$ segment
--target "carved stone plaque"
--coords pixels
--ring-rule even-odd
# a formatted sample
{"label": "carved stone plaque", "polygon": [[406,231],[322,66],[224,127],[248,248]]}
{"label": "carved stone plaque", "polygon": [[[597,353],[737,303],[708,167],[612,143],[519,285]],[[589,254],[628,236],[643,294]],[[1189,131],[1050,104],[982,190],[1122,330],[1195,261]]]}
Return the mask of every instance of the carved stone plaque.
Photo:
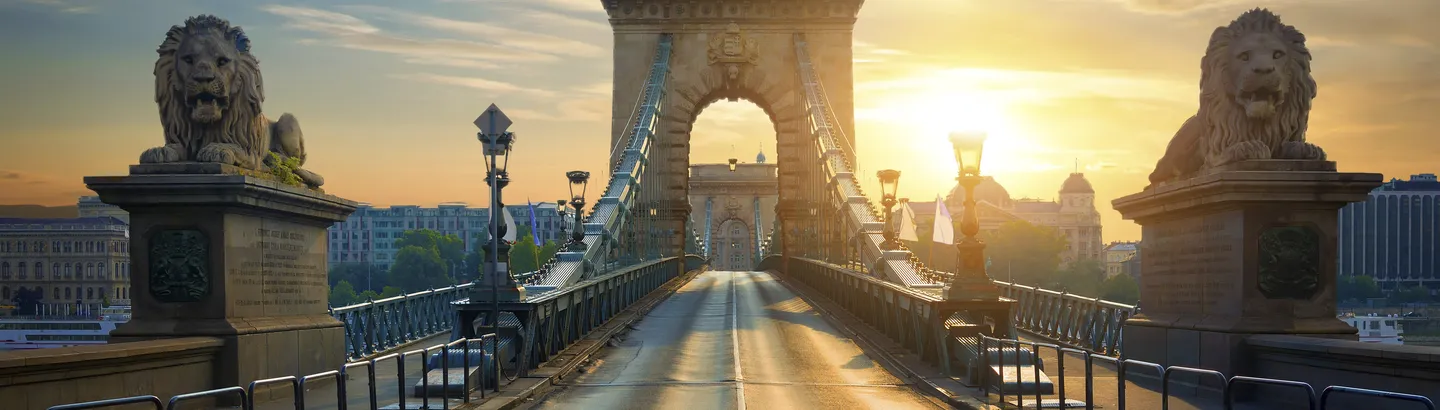
{"label": "carved stone plaque", "polygon": [[738,79],[743,65],[755,65],[759,57],[756,40],[742,33],[739,25],[732,22],[727,27],[726,31],[712,36],[709,43],[708,60],[711,65],[722,64],[726,75],[727,87]]}
{"label": "carved stone plaque", "polygon": [[208,238],[202,231],[190,229],[171,229],[154,232],[149,241],[149,292],[154,299],[161,302],[174,303],[196,302],[205,298],[211,294],[211,282],[209,268],[209,248]]}
{"label": "carved stone plaque", "polygon": [[1264,297],[1272,299],[1294,299],[1307,300],[1314,296],[1319,287],[1320,277],[1320,235],[1314,228],[1307,226],[1282,226],[1265,229],[1259,236],[1258,269],[1258,286]]}

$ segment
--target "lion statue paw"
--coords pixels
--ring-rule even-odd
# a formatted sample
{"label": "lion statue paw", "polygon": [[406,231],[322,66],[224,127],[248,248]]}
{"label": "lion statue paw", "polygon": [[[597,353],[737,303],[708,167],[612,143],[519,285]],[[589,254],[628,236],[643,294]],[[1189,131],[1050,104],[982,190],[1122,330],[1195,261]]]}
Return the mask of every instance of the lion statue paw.
{"label": "lion statue paw", "polygon": [[248,158],[243,153],[243,149],[233,144],[213,143],[200,149],[196,157],[196,161],[203,162],[218,163],[246,168],[254,168],[254,166],[244,159]]}
{"label": "lion statue paw", "polygon": [[141,154],[138,162],[142,164],[167,163],[183,162],[184,158],[183,155],[185,148],[177,144],[167,144],[167,145],[148,149]]}
{"label": "lion statue paw", "polygon": [[1326,152],[1321,148],[1311,143],[1300,141],[1288,141],[1281,145],[1275,157],[1279,159],[1310,160],[1327,160]]}
{"label": "lion statue paw", "polygon": [[1265,142],[1257,140],[1250,140],[1237,143],[1226,148],[1223,152],[1220,159],[1215,165],[1222,165],[1240,161],[1266,159],[1272,158],[1272,151]]}

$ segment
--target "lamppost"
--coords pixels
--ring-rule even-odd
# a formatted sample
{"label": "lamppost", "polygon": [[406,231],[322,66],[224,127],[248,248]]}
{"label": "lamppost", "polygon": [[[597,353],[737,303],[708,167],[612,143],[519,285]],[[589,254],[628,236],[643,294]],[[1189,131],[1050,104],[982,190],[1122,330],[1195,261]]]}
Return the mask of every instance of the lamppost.
{"label": "lamppost", "polygon": [[950,135],[959,169],[957,180],[966,192],[961,228],[964,238],[956,243],[959,260],[957,271],[947,288],[945,295],[947,300],[971,300],[982,299],[993,300],[999,296],[999,290],[990,279],[985,270],[984,243],[977,238],[979,224],[974,195],[974,189],[982,180],[980,173],[980,166],[985,134],[972,132],[957,132]]}
{"label": "lamppost", "polygon": [[728,159],[728,167],[730,172],[734,172],[736,169],[738,161],[736,158],[732,158]]}
{"label": "lamppost", "polygon": [[[498,316],[499,301],[518,301],[524,298],[525,290],[510,273],[508,267],[508,252],[511,246],[504,239],[506,232],[501,213],[505,211],[502,199],[502,191],[509,183],[507,168],[509,155],[516,139],[513,133],[506,132],[494,133],[481,132],[479,138],[483,144],[485,153],[487,170],[485,181],[490,188],[491,198],[489,210],[490,240],[489,249],[486,255],[486,268],[484,283],[475,290],[489,288],[490,292],[478,292],[476,299],[483,301],[488,298],[494,304]],[[497,316],[491,316],[492,323],[496,323]]]}
{"label": "lamppost", "polygon": [[569,189],[572,197],[569,204],[574,208],[574,225],[570,240],[566,245],[567,251],[584,251],[588,246],[583,242],[584,236],[584,232],[582,222],[583,209],[585,204],[585,195],[590,173],[585,171],[571,171],[566,174],[569,183]]}
{"label": "lamppost", "polygon": [[900,171],[889,169],[882,170],[877,173],[881,186],[882,198],[881,202],[885,209],[885,223],[883,233],[885,239],[880,247],[885,250],[894,250],[899,249],[899,245],[894,228],[893,214],[893,207],[896,203],[898,184],[898,180],[901,174]]}
{"label": "lamppost", "polygon": [[559,237],[562,240],[568,240],[566,233],[566,229],[565,225],[567,214],[566,209],[567,199],[561,199],[556,201],[557,207],[557,213],[559,217],[558,229],[560,234]]}

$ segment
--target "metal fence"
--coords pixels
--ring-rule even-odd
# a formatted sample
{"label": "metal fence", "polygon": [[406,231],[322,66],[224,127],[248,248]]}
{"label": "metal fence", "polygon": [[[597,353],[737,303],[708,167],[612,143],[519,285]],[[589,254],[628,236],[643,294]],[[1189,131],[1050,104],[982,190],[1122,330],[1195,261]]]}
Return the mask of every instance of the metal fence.
{"label": "metal fence", "polygon": [[451,331],[453,311],[450,302],[467,297],[466,293],[475,284],[465,283],[444,288],[424,291],[332,309],[330,314],[344,324],[346,353],[349,360],[359,360],[407,343],[419,340],[444,332]]}
{"label": "metal fence", "polygon": [[1035,287],[999,281],[993,281],[1003,290],[1003,296],[1017,302],[1013,312],[1016,328],[1061,344],[1082,348],[1094,353],[1117,356],[1122,352],[1123,342],[1121,330],[1125,321],[1137,313],[1139,309],[1135,306]]}
{"label": "metal fence", "polygon": [[[334,382],[337,407],[341,410],[349,409],[352,397],[346,382],[353,377],[364,377],[366,382],[366,404],[363,408],[378,409],[383,401],[377,394],[378,378],[375,370],[378,363],[394,359],[397,363],[396,384],[398,394],[394,401],[400,409],[413,408],[406,403],[418,401],[422,408],[432,409],[431,379],[427,376],[430,370],[443,370],[437,403],[440,409],[450,409],[450,400],[458,400],[466,404],[472,400],[470,392],[472,367],[476,369],[475,374],[480,399],[485,399],[487,392],[485,386],[492,384],[498,393],[501,377],[496,356],[496,335],[492,333],[476,338],[462,339],[421,349],[391,354],[345,364],[338,369],[299,377],[289,376],[252,381],[247,387],[235,386],[177,395],[164,402],[155,396],[149,395],[93,401],[49,407],[50,410],[73,410],[106,408],[120,405],[148,403],[156,409],[238,408],[244,410],[255,410],[259,402],[254,395],[260,387],[281,384],[290,386],[292,408],[298,410],[306,409],[307,393],[315,389],[306,386],[316,381],[329,380]],[[407,398],[406,392],[416,380],[406,377],[405,359],[416,355],[421,356],[420,398]],[[457,393],[450,388],[449,370],[464,369],[461,380],[463,388]],[[428,359],[438,350],[440,365],[432,369]],[[460,351],[461,363],[452,363],[449,358],[452,351]],[[202,407],[201,399],[215,400],[221,404]],[[480,363],[470,363],[471,353],[480,354]],[[364,373],[356,373],[351,370],[364,367]]]}
{"label": "metal fence", "polygon": [[[1026,370],[1032,371],[1035,380],[1039,381],[1043,365],[1030,365],[1041,363],[1039,358],[1044,350],[1053,351],[1057,359],[1055,365],[1056,400],[1067,399],[1067,376],[1063,358],[1067,355],[1079,356],[1084,364],[1084,383],[1079,393],[1084,394],[1084,409],[1096,409],[1093,370],[1097,361],[1114,366],[1116,375],[1116,407],[1120,410],[1127,409],[1125,388],[1131,371],[1145,374],[1159,380],[1162,410],[1169,410],[1173,384],[1178,375],[1188,375],[1197,380],[1203,378],[1210,379],[1207,389],[1222,401],[1225,409],[1232,409],[1239,401],[1236,386],[1245,385],[1293,389],[1306,395],[1306,408],[1313,410],[1331,410],[1331,397],[1342,395],[1363,396],[1369,404],[1377,406],[1383,402],[1409,402],[1429,410],[1437,409],[1433,401],[1424,396],[1343,386],[1327,386],[1317,395],[1315,388],[1306,382],[1242,376],[1227,376],[1218,371],[1177,366],[1166,367],[1155,363],[1113,357],[1055,344],[996,338],[980,335],[981,352],[994,352],[995,360],[991,360],[992,354],[979,355],[981,369],[994,368],[995,372],[984,372],[987,378],[981,382],[982,393],[988,398],[994,393],[1002,404],[1012,395],[1017,403],[1042,403],[1044,396],[1039,388],[1033,388],[1030,393],[1006,390],[1006,384],[996,376],[1002,374],[1019,376]],[[1349,409],[1354,407],[1333,407],[1337,409]]]}

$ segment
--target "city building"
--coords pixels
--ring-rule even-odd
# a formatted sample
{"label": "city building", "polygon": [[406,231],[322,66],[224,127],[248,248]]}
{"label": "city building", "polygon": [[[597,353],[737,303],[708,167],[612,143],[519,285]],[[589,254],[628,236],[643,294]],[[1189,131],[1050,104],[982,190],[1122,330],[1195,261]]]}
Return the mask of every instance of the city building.
{"label": "city building", "polygon": [[[388,270],[398,251],[393,244],[406,230],[429,229],[447,235],[455,235],[461,238],[468,253],[478,243],[485,243],[488,237],[489,210],[484,208],[472,208],[464,203],[445,203],[433,208],[425,208],[413,205],[399,205],[388,207],[375,207],[363,203],[348,219],[329,228],[330,244],[328,259],[330,263],[369,263],[382,270]],[[543,241],[563,242],[561,231],[572,229],[573,218],[567,218],[568,225],[562,224],[555,202],[534,203],[535,217],[535,235]],[[526,204],[506,206],[518,227],[530,225],[530,206]]]}
{"label": "city building", "polygon": [[1340,211],[1338,233],[1338,275],[1372,276],[1382,288],[1388,290],[1419,285],[1440,291],[1440,260],[1436,260],[1440,245],[1440,183],[1435,174],[1418,174],[1407,180],[1393,179],[1372,191],[1366,201],[1347,205]]}
{"label": "city building", "polygon": [[[1082,173],[1072,173],[1061,185],[1058,201],[1045,201],[1033,199],[1012,199],[1007,190],[992,177],[985,177],[974,189],[981,234],[996,230],[1005,223],[1016,220],[1024,220],[1036,225],[1054,227],[1067,238],[1067,249],[1061,254],[1062,266],[1084,259],[1102,260],[1104,252],[1100,214],[1094,206],[1094,190]],[[944,199],[945,207],[951,214],[951,220],[958,224],[964,211],[965,189],[957,184]],[[917,231],[929,232],[928,224],[933,223],[935,208],[932,202],[912,202],[908,203],[916,215]]]}
{"label": "city building", "polygon": [[108,303],[112,305],[128,305],[130,296],[129,226],[116,217],[102,217],[60,218],[0,218],[0,300],[9,305],[21,289],[42,291],[40,303],[47,305],[84,305],[93,311]]}
{"label": "city building", "polygon": [[1143,274],[1141,269],[1143,252],[1143,247],[1137,246],[1136,252],[1132,255],[1131,255],[1122,262],[1122,272],[1125,274],[1130,276],[1138,282]]}
{"label": "city building", "polygon": [[1134,242],[1113,242],[1105,247],[1104,263],[1106,278],[1108,278],[1127,273],[1125,267],[1126,262],[1133,258],[1138,253],[1139,249],[1138,243]]}
{"label": "city building", "polygon": [[[758,240],[768,235],[775,222],[775,207],[778,202],[778,181],[776,164],[768,164],[762,151],[756,158],[756,163],[736,163],[732,172],[729,164],[695,164],[690,167],[688,199],[690,204],[692,224],[703,236],[708,209],[712,267],[719,270],[753,270],[756,263]],[[811,234],[795,232],[803,236]]]}
{"label": "city building", "polygon": [[78,217],[113,217],[120,220],[129,225],[129,214],[118,206],[108,204],[101,201],[98,196],[80,196],[77,205]]}

